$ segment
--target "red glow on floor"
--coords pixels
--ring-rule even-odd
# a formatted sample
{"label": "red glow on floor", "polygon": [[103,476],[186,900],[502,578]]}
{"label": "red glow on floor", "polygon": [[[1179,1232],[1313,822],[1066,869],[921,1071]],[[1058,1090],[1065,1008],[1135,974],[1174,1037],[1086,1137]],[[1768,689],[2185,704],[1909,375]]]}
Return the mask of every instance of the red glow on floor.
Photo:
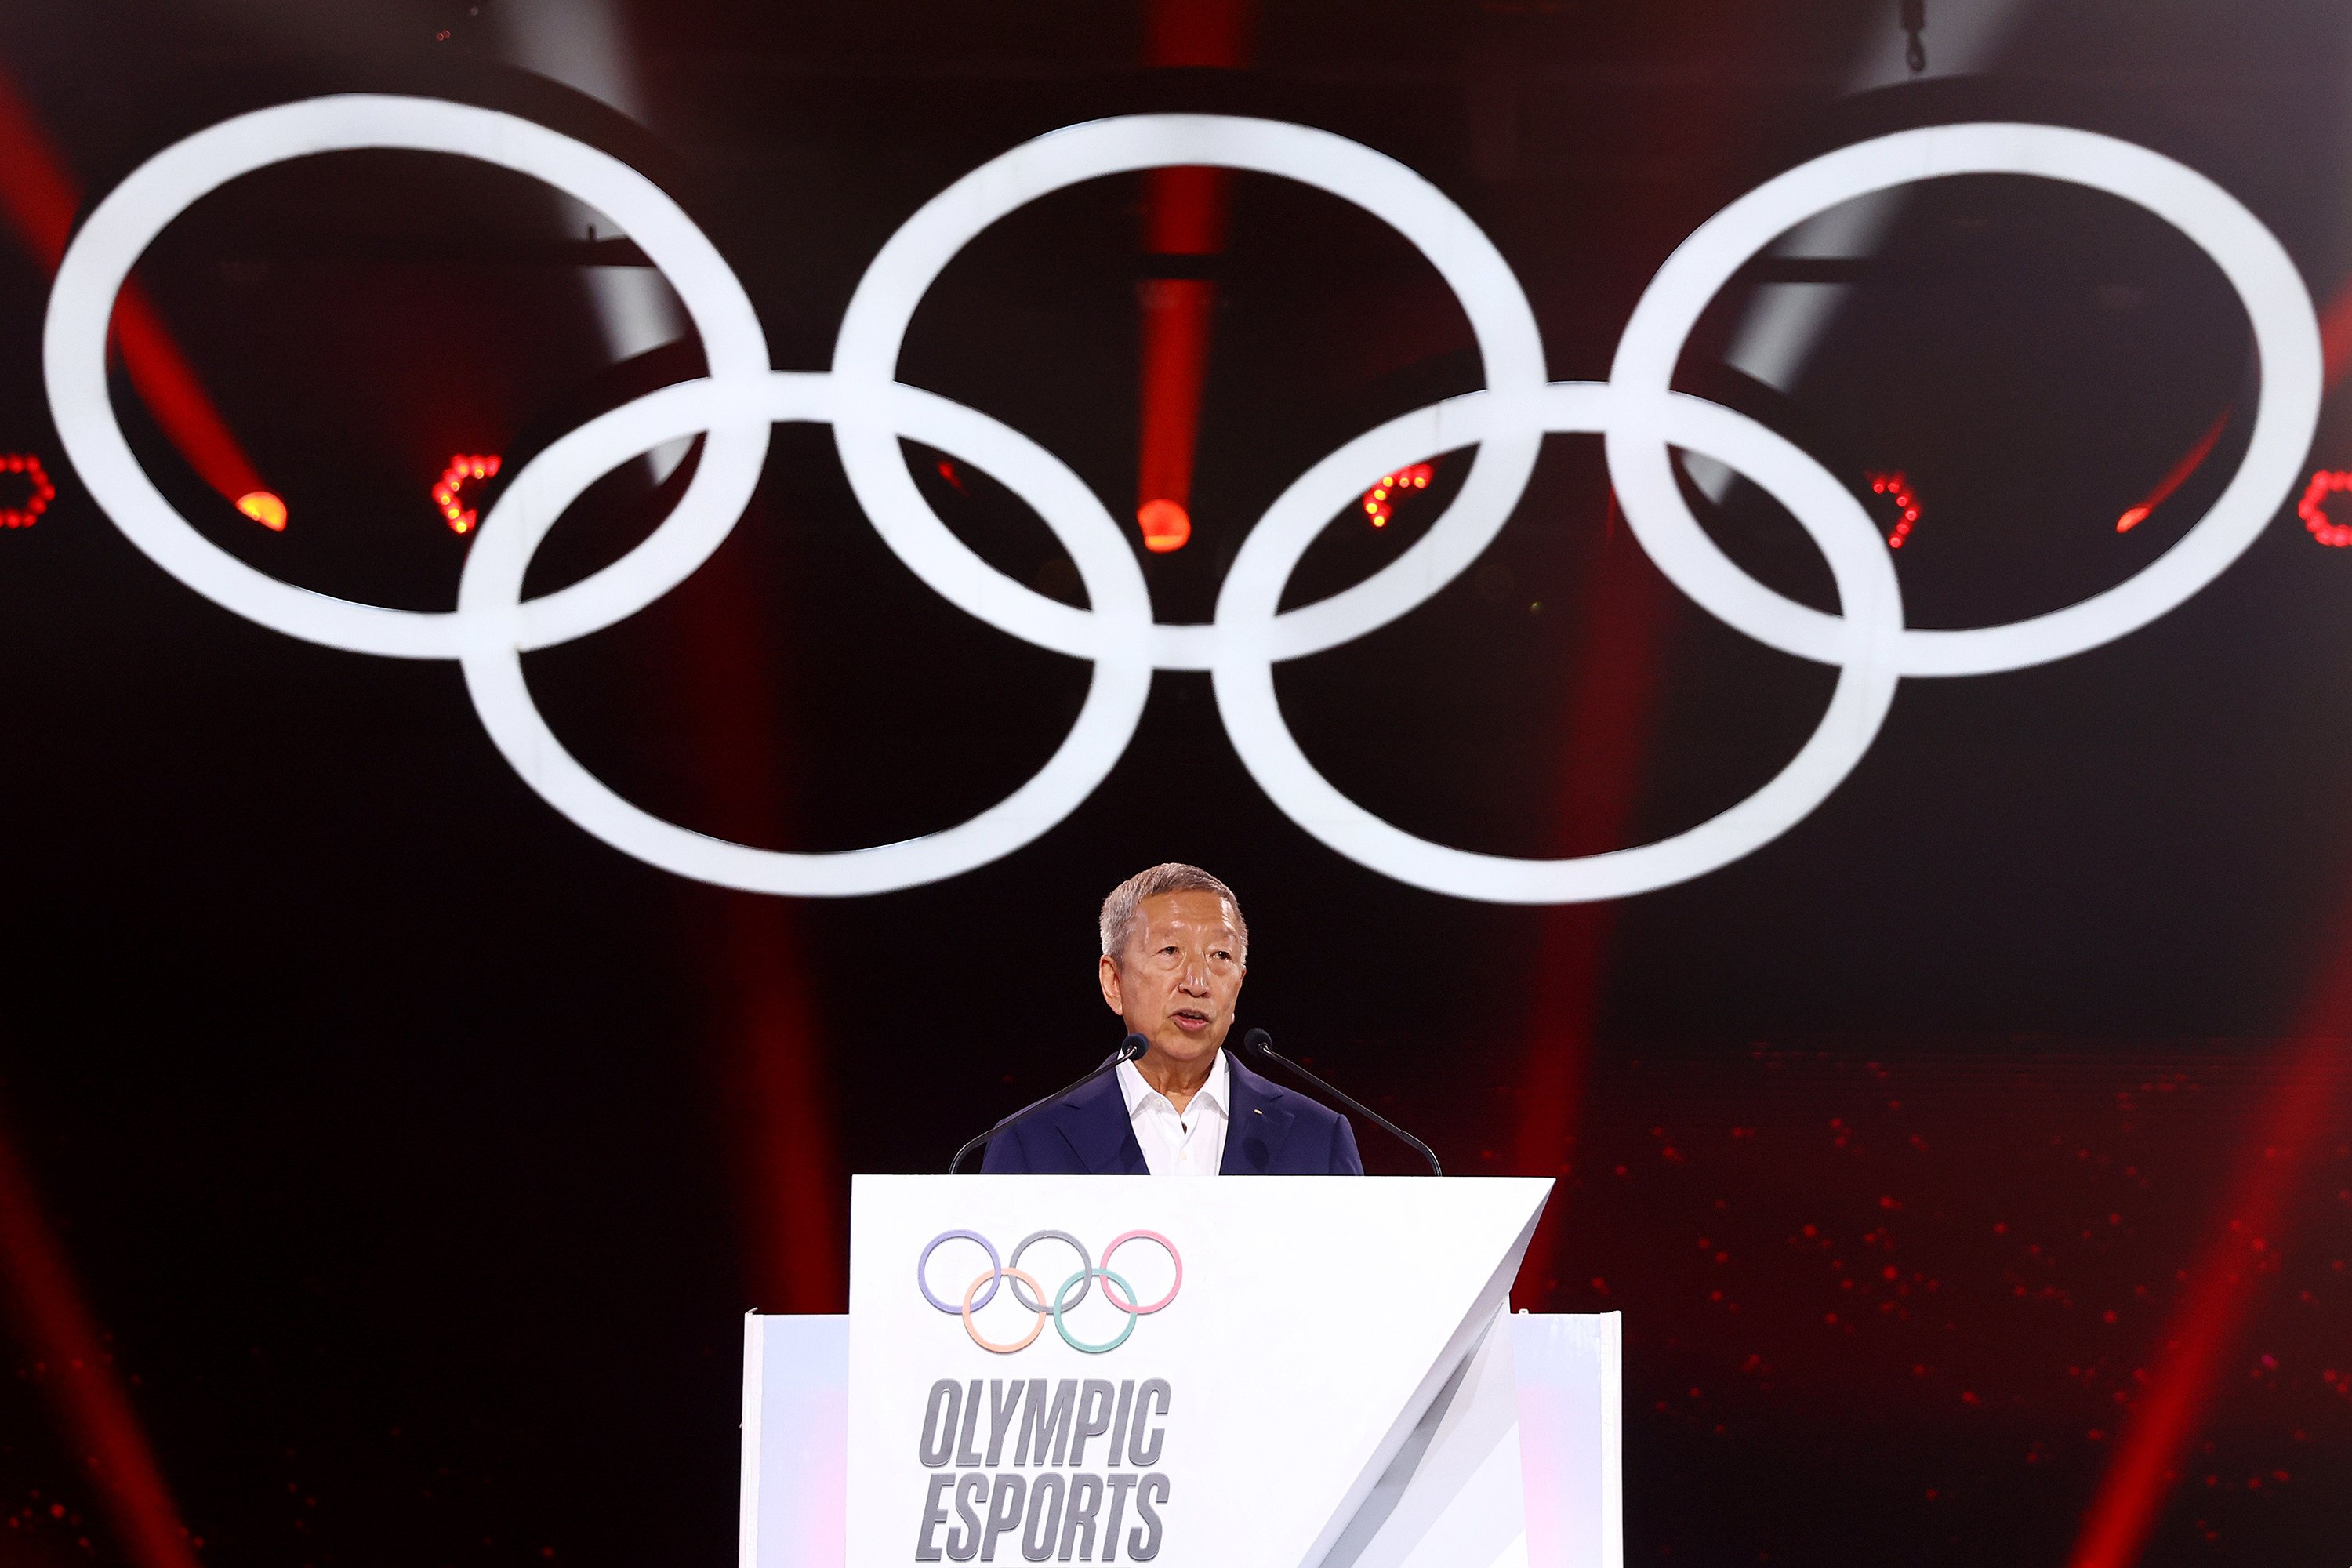
{"label": "red glow on floor", "polygon": [[[1661,581],[1630,538],[1606,537],[1576,611],[1580,631],[1565,693],[1559,804],[1565,854],[1590,854],[1624,844],[1641,797],[1650,744],[1657,728],[1663,645],[1671,626]],[[1560,1236],[1570,1216],[1572,1169],[1593,1041],[1606,994],[1618,903],[1600,901],[1546,910],[1528,997],[1528,1036],[1508,1157],[1513,1173],[1561,1178],[1526,1255],[1512,1294],[1515,1305],[1538,1310],[1559,1310],[1556,1274],[1581,1260],[1561,1257]]]}
{"label": "red glow on floor", "polygon": [[282,499],[268,490],[256,489],[237,497],[235,505],[243,515],[274,531],[283,531],[288,522],[289,511]]}
{"label": "red glow on floor", "polygon": [[26,482],[26,493],[21,505],[15,507],[0,507],[0,529],[13,530],[30,527],[38,520],[55,496],[55,489],[37,457],[28,453],[0,455],[0,473],[21,475]]}
{"label": "red glow on floor", "polygon": [[1181,548],[1190,539],[1192,529],[1189,514],[1181,505],[1167,499],[1156,499],[1144,503],[1137,512],[1146,549],[1156,553],[1167,553]]}
{"label": "red glow on floor", "polygon": [[1869,475],[1873,493],[1888,497],[1896,510],[1897,515],[1885,541],[1890,549],[1901,549],[1922,514],[1919,500],[1901,471]]}
{"label": "red glow on floor", "polygon": [[2233,414],[2233,408],[2226,407],[2198,441],[2142,501],[2119,516],[2115,528],[2118,533],[2128,532],[2149,516],[2198,468],[2210,453]]}
{"label": "red glow on floor", "polygon": [[2296,508],[2297,514],[2317,543],[2333,547],[2352,546],[2352,524],[2334,522],[2326,510],[2326,500],[2329,495],[2352,489],[2352,472],[2342,470],[2320,470],[2315,472]]}
{"label": "red glow on floor", "polygon": [[1384,528],[1392,517],[1394,501],[1409,491],[1426,489],[1433,475],[1433,465],[1424,462],[1409,466],[1381,477],[1378,483],[1364,493],[1360,502],[1373,528]]}
{"label": "red glow on floor", "polygon": [[462,535],[476,526],[478,510],[460,506],[461,489],[470,480],[478,480],[496,476],[499,468],[499,458],[495,455],[455,454],[434,485],[431,496],[452,531]]}
{"label": "red glow on floor", "polygon": [[182,1524],[118,1371],[111,1348],[92,1320],[71,1267],[7,1138],[0,1135],[0,1279],[26,1358],[46,1369],[37,1382],[50,1402],[69,1452],[81,1457],[125,1555],[136,1568],[199,1568],[187,1529]]}
{"label": "red glow on floor", "polygon": [[2306,1017],[2307,1037],[2289,1048],[2294,1054],[2242,1156],[2238,1177],[2205,1254],[2189,1277],[2189,1290],[2168,1323],[2144,1393],[2137,1399],[2069,1562],[2072,1568],[2129,1568],[2137,1562],[2213,1398],[2229,1355],[2280,1246],[2300,1170],[2309,1164],[2330,1129],[2336,1105],[2352,1071],[2352,1050],[2338,1038],[2309,1038],[2323,1030],[2339,1037],[2352,1005],[2347,985],[2349,952],[2336,959]]}
{"label": "red glow on floor", "polygon": [[[792,900],[709,889],[688,900],[682,943],[702,975],[719,1117],[735,1168],[748,1304],[776,1312],[839,1313],[846,1307],[845,1177],[835,1139],[840,1115],[828,1081],[825,1033],[797,909]],[[788,659],[774,655],[773,600],[759,594],[755,573],[702,573],[699,610],[687,619],[677,697],[664,700],[685,721],[687,780],[701,813],[724,835],[753,842],[789,843],[794,837]]]}

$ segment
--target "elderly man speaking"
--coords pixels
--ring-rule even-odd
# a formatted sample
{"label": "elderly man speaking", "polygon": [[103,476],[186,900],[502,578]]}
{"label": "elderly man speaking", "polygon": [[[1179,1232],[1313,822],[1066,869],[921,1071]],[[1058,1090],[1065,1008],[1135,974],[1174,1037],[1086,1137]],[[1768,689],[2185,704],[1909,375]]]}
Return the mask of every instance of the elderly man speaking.
{"label": "elderly man speaking", "polygon": [[1246,971],[1248,931],[1234,894],[1221,880],[1196,867],[1169,862],[1139,873],[1115,888],[1101,908],[1098,977],[1104,1001],[1149,1047],[1147,1053],[1002,1131],[990,1142],[982,1169],[996,1173],[1110,1173],[1169,1175],[1363,1173],[1349,1121],[1318,1102],[1279,1088],[1232,1058],[1223,1048]]}

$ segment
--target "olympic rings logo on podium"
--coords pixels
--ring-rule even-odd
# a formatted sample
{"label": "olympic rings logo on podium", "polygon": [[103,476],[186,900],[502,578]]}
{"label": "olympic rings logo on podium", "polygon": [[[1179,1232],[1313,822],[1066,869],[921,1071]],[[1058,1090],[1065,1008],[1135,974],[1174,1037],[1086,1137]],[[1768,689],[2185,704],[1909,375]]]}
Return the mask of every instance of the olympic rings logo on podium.
{"label": "olympic rings logo on podium", "polygon": [[[1702,224],[1661,267],[1633,310],[1605,382],[1550,382],[1533,309],[1499,250],[1463,210],[1419,174],[1360,142],[1294,123],[1217,115],[1142,114],[1072,125],[1012,149],[957,181],[917,211],[881,248],[852,294],[825,373],[776,371],[743,285],[699,228],[644,174],[585,143],[509,114],[425,98],[353,94],[293,102],[222,121],[156,154],[104,197],[72,240],[58,273],[44,329],[44,372],[59,440],[100,505],[144,553],[194,591],[256,623],[328,647],[389,657],[456,660],[491,740],[529,787],[592,836],[672,873],[740,889],[799,896],[860,896],[948,879],[1019,850],[1070,815],[1111,771],[1137,727],[1156,669],[1209,671],[1226,732],[1254,780],[1294,823],[1338,852],[1400,881],[1465,899],[1539,905],[1629,896],[1704,876],[1787,833],[1837,788],[1874,741],[1901,679],[1984,675],[2043,664],[2116,639],[2177,608],[2240,556],[2296,489],[2321,405],[2321,335],[2305,281],[2277,238],[2229,192],[2180,163],[2117,138],[2043,124],[1963,123],[1906,131],[1843,147],[1770,179]],[[561,437],[516,474],[476,531],[452,612],[412,612],[337,599],[269,577],[210,542],[173,510],[136,460],[110,405],[105,343],[116,296],[139,256],[180,212],[234,177],[297,157],[373,147],[470,156],[542,179],[613,218],[667,277],[700,338],[709,374],[638,397]],[[2168,552],[2129,580],[2067,607],[2003,625],[1954,630],[1907,627],[1893,565],[1857,496],[1813,458],[1748,416],[1672,390],[1675,364],[1701,314],[1743,265],[1793,226],[1843,202],[1919,181],[1973,174],[2032,176],[2116,195],[2165,218],[2206,253],[2235,290],[2251,323],[2262,385],[2244,454],[2221,495]],[[1389,420],[1315,463],[1273,502],[1243,542],[1208,624],[1157,623],[1134,549],[1099,499],[1054,455],[993,417],[897,380],[901,343],[929,286],[972,237],[1025,203],[1085,180],[1171,165],[1209,165],[1281,176],[1339,196],[1393,226],[1421,251],[1460,300],[1483,361],[1486,387]],[[609,627],[667,593],[715,552],[751,500],[777,421],[827,422],[854,494],[882,541],[922,583],[989,626],[1094,666],[1079,716],[1044,768],[1004,800],[965,823],[899,843],[833,853],[777,852],[709,837],[650,815],[592,775],[555,737],[527,689],[520,656]],[[1636,540],[1684,595],[1759,643],[1840,671],[1821,725],[1783,770],[1753,795],[1701,825],[1654,842],[1582,857],[1536,860],[1464,851],[1409,834],[1344,796],[1306,758],[1278,708],[1273,667],[1352,641],[1408,614],[1464,572],[1510,519],[1549,432],[1599,433],[1618,500]],[[1373,476],[1474,445],[1479,452],[1458,494],[1423,538],[1366,580],[1314,604],[1279,608],[1297,563]],[[526,600],[526,570],[560,514],[600,476],[668,441],[699,435],[703,457],[670,514],[633,551],[579,582]],[[1037,511],[1079,571],[1086,608],[1051,599],[995,569],[953,534],[917,490],[899,444],[911,438],[988,471]],[[1772,494],[1825,555],[1836,589],[1834,614],[1790,600],[1746,573],[1709,538],[1679,490],[1670,447],[1712,457]]]}
{"label": "olympic rings logo on podium", "polygon": [[[922,1248],[916,1266],[916,1283],[925,1300],[940,1311],[960,1317],[971,1340],[984,1350],[1000,1354],[1016,1353],[1035,1341],[1049,1320],[1066,1344],[1086,1354],[1105,1354],[1125,1343],[1140,1317],[1154,1314],[1170,1306],[1182,1288],[1183,1262],[1173,1244],[1160,1233],[1137,1228],[1112,1238],[1097,1265],[1082,1243],[1066,1230],[1037,1230],[1021,1239],[1005,1260],[988,1238],[970,1229],[941,1232]],[[1174,1279],[1165,1294],[1150,1304],[1140,1304],[1132,1285],[1111,1268],[1112,1258],[1124,1244],[1139,1240],[1153,1242],[1165,1250],[1174,1268]],[[932,1255],[942,1244],[960,1239],[975,1243],[986,1252],[990,1267],[975,1277],[954,1302],[933,1293],[927,1273]],[[1100,1344],[1083,1341],[1072,1333],[1064,1317],[1085,1300],[1099,1279],[1104,1300],[1125,1317],[1118,1335]],[[1013,1342],[992,1342],[974,1324],[973,1313],[987,1307],[1006,1283],[1016,1304],[1036,1315],[1026,1334]],[[1049,1295],[1019,1264],[1025,1251],[1040,1241],[1060,1242],[1076,1254],[1081,1267]]]}

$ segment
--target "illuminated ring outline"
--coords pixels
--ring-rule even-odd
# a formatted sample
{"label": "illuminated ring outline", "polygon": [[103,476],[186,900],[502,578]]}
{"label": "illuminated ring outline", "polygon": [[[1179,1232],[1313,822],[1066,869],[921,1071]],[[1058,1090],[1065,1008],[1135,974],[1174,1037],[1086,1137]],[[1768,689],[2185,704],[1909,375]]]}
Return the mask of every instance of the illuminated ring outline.
{"label": "illuminated ring outline", "polygon": [[1220,660],[1212,677],[1227,732],[1255,780],[1295,823],[1348,858],[1413,887],[1494,902],[1560,903],[1625,896],[1694,879],[1751,852],[1803,820],[1848,774],[1873,742],[1895,694],[1903,611],[1892,560],[1861,503],[1814,459],[1762,425],[1721,405],[1680,395],[1633,402],[1609,383],[1560,383],[1517,400],[1476,392],[1437,405],[1455,437],[1474,439],[1491,427],[1632,434],[1630,439],[1703,452],[1762,485],[1801,525],[1830,564],[1843,615],[1825,619],[1838,636],[1839,682],[1813,735],[1778,775],[1744,800],[1693,829],[1645,845],[1563,859],[1535,860],[1470,852],[1435,844],[1393,826],[1339,793],[1307,759],[1279,712],[1267,632],[1282,590],[1305,550],[1333,521],[1361,472],[1381,473],[1433,455],[1422,416],[1408,416],[1358,438],[1312,468],[1270,507],[1238,552],[1217,602]]}
{"label": "illuminated ring outline", "polygon": [[[929,1290],[927,1279],[927,1266],[929,1258],[939,1246],[954,1239],[967,1239],[982,1247],[990,1259],[992,1272],[988,1281],[990,1293],[975,1305],[984,1309],[994,1297],[996,1287],[995,1278],[1003,1272],[1002,1261],[992,1244],[977,1232],[962,1229],[944,1232],[931,1239],[921,1250],[916,1268],[916,1276],[919,1289],[927,1301],[942,1313],[957,1315],[959,1308],[940,1299]],[[975,1304],[967,1301],[967,1309]]]}
{"label": "illuminated ring outline", "polygon": [[973,1342],[983,1349],[997,1354],[1010,1354],[1024,1349],[1037,1338],[1051,1313],[1040,1310],[1029,1332],[1016,1342],[1002,1343],[986,1339],[972,1321],[973,1296],[985,1284],[992,1297],[998,1279],[1010,1279],[1028,1285],[1034,1295],[1042,1296],[1042,1288],[1034,1279],[1016,1269],[1006,1268],[976,1278],[967,1289],[960,1315],[967,1332]]}
{"label": "illuminated ring outline", "polygon": [[[1168,1254],[1174,1267],[1174,1279],[1169,1291],[1156,1302],[1149,1306],[1135,1306],[1133,1290],[1124,1279],[1106,1274],[1105,1298],[1116,1308],[1135,1316],[1153,1314],[1166,1308],[1175,1298],[1182,1284],[1183,1268],[1181,1255],[1167,1237],[1154,1231],[1139,1229],[1124,1233],[1114,1239],[1106,1249],[1100,1268],[1108,1272],[1113,1256],[1119,1247],[1131,1240],[1147,1240],[1159,1244]],[[1110,1290],[1108,1281],[1115,1279],[1121,1289],[1128,1291],[1128,1300],[1122,1303]]]}
{"label": "illuminated ring outline", "polygon": [[[413,97],[354,94],[313,99],[240,115],[198,132],[154,155],[105,196],[71,240],[56,276],[44,331],[43,367],[56,431],[84,484],[118,528],[163,570],[221,607],[294,637],[355,652],[418,658],[457,657],[460,613],[407,611],[341,599],[283,582],[243,563],[202,536],[162,495],[129,447],[110,402],[106,346],[115,300],[134,264],[168,224],[203,196],[236,177],[294,158],[338,151],[385,149],[441,153],[493,163],[536,178],[610,216],[653,262],[677,295],[700,339],[712,380],[740,384],[770,370],[764,333],[738,277],[684,210],[641,173],[583,142],[515,115],[447,101]],[[765,426],[714,426],[695,472],[668,518],[627,553],[588,577],[524,605],[516,636],[525,648],[547,647],[614,624],[660,597],[700,565],[729,533],[756,487],[769,442]]]}
{"label": "illuminated ring outline", "polygon": [[[2100,646],[2175,608],[2231,563],[2295,488],[2317,414],[2321,354],[2308,290],[2278,240],[2228,192],[2174,161],[2117,139],[2050,126],[1967,124],[1906,132],[1829,153],[1757,187],[1701,226],[1651,280],[1620,339],[1604,419],[1546,425],[1593,386],[1543,384],[1542,347],[1520,287],[1490,239],[1423,177],[1364,146],[1296,124],[1215,116],[1136,116],[1067,128],[1010,151],[928,202],[877,254],[845,313],[832,377],[771,374],[756,315],[727,264],[676,204],[634,170],[583,143],[514,116],[434,100],[350,94],[286,105],[226,121],[158,153],[101,201],[67,248],[44,325],[43,364],[60,440],[101,506],[142,552],[202,595],[260,625],[322,645],[404,658],[459,658],[483,722],[525,781],[583,827],[649,864],[719,885],[813,897],[882,891],[953,875],[1025,845],[1083,801],[1124,749],[1155,668],[1212,669],[1229,736],[1281,810],[1343,854],[1413,884],[1491,902],[1570,901],[1640,891],[1714,869],[1784,831],[1832,788],[1883,717],[1887,673],[1944,676],[2023,668]],[[560,465],[510,486],[500,508],[525,520],[476,543],[452,613],[407,612],[338,599],[268,577],[208,542],[172,509],[130,452],[107,396],[106,327],[128,270],[171,219],[230,178],[295,157],[366,147],[471,156],[538,177],[615,216],[681,295],[712,374],[617,409],[549,448],[601,473],[626,456],[583,456],[586,431],[622,448],[656,427],[709,436],[702,462],[670,517],[618,562],[539,600],[521,599],[521,570],[553,513],[537,519]],[[2244,458],[2211,510],[2135,577],[2072,606],[2001,626],[1906,631],[1895,603],[1890,654],[1875,589],[1855,595],[1840,526],[1794,507],[1841,579],[1838,614],[1798,605],[1741,573],[1703,532],[1675,490],[1669,446],[1748,447],[1751,478],[1812,490],[1819,466],[1727,413],[1670,393],[1673,366],[1693,323],[1738,267],[1783,231],[1843,200],[1918,180],[1964,173],[2011,173],[2071,182],[2134,201],[2179,227],[2230,278],[2252,326],[2263,381]],[[1172,163],[1236,167],[1292,178],[1368,208],[1423,250],[1469,315],[1489,387],[1397,418],[1309,469],[1247,537],[1210,626],[1156,626],[1126,531],[1058,460],[997,421],[892,381],[898,343],[932,277],[982,228],[1036,195],[1089,177]],[[608,626],[663,595],[707,559],[740,517],[777,418],[830,418],[850,480],[878,534],[919,577],[977,619],[1097,664],[1081,718],[1045,769],[1007,800],[949,833],[842,855],[801,857],[729,844],[651,819],[581,771],[530,706],[518,656]],[[1524,861],[1452,851],[1396,831],[1329,789],[1280,724],[1270,667],[1349,640],[1411,611],[1466,567],[1507,521],[1547,428],[1603,429],[1612,480],[1637,538],[1671,581],[1718,618],[1771,647],[1842,668],[1830,714],[1798,758],[1757,795],[1678,838],[1575,861]],[[1318,604],[1279,612],[1280,584],[1321,523],[1284,511],[1342,455],[1392,447],[1415,458],[1479,445],[1464,489],[1423,541],[1371,577]],[[916,491],[897,442],[930,441],[998,475],[1042,512],[1087,582],[1088,609],[1058,605],[995,571],[954,539]],[[1392,459],[1366,466],[1333,500],[1336,511]]]}
{"label": "illuminated ring outline", "polygon": [[520,663],[523,626],[518,603],[530,560],[557,519],[590,483],[630,458],[680,437],[751,421],[829,419],[839,382],[824,374],[773,372],[755,386],[705,380],[673,384],[586,422],[537,456],[515,476],[478,529],[459,582],[460,659],[468,693],[495,745],[532,790],[584,830],[635,858],[696,879],[754,892],[835,898],[891,890],[947,879],[1013,852],[1052,828],[1087,799],[1121,755],[1142,713],[1152,677],[1140,634],[1150,615],[1147,588],[1133,554],[1090,489],[1043,448],[979,412],[908,386],[893,386],[880,405],[896,430],[975,464],[1023,497],[1050,528],[1076,567],[1100,623],[1130,626],[1135,633],[1097,658],[1081,711],[1058,749],[1038,772],[1005,799],[961,825],[923,837],[861,849],[820,854],[762,849],[707,836],[663,820],[625,799],[568,753],[533,702]]}
{"label": "illuminated ring outline", "polygon": [[[1010,1265],[1017,1266],[1026,1249],[1034,1242],[1050,1239],[1058,1240],[1071,1247],[1077,1254],[1085,1270],[1085,1283],[1076,1300],[1068,1304],[1073,1307],[1082,1303],[1091,1290],[1093,1261],[1087,1248],[1072,1234],[1060,1230],[1041,1230],[1032,1233],[1016,1245],[1010,1257]],[[1049,1310],[1043,1299],[1024,1300],[1018,1285],[1013,1287],[1013,1297],[1018,1304],[1029,1310]]]}
{"label": "illuminated ring outline", "polygon": [[[966,244],[993,223],[1036,198],[1086,180],[1170,165],[1214,166],[1282,176],[1352,203],[1398,230],[1444,279],[1469,321],[1490,391],[1532,392],[1547,380],[1541,335],[1517,277],[1484,230],[1423,176],[1395,160],[1334,133],[1282,121],[1216,115],[1145,114],[1066,126],[1010,150],[956,181],[906,221],[871,261],[844,314],[832,365],[844,396],[834,427],[837,449],[853,490],[894,553],[937,593],[971,615],[1035,645],[1083,658],[1101,658],[1107,639],[1121,634],[1093,613],[1045,596],[991,566],[941,522],[915,486],[892,425],[874,405],[894,380],[908,324],[933,281]],[[1371,576],[1330,597],[1277,616],[1276,658],[1297,658],[1349,641],[1409,613],[1465,570],[1509,520],[1541,450],[1535,433],[1510,431],[1485,445],[1457,496],[1423,538]],[[1154,624],[1150,659],[1160,668],[1206,669],[1215,663],[1215,626]]]}
{"label": "illuminated ring outline", "polygon": [[[1947,676],[1998,672],[2057,660],[2122,637],[2171,611],[2212,580],[2251,545],[2296,485],[2315,426],[2323,390],[2321,342],[2315,314],[2299,270],[2278,240],[2251,211],[2210,179],[2147,148],[2086,131],[2019,123],[1969,123],[1910,130],[1842,148],[1780,174],[1731,203],[1688,237],[1654,277],[1630,317],[1612,365],[1611,383],[1630,397],[1664,395],[1688,335],[1704,310],[1741,266],[1788,230],[1843,202],[1874,192],[1946,175],[1999,174],[2035,176],[2084,186],[2127,200],[2168,221],[2204,251],[2232,285],[2250,321],[2259,359],[2260,395],[2245,456],[2221,498],[2168,551],[2132,578],[2068,607],[2005,625],[1969,629],[1906,629],[1900,642],[1899,667],[1904,675]],[[1838,618],[1789,599],[1748,575],[1706,535],[1680,494],[1666,447],[1641,428],[1619,424],[1605,440],[1610,475],[1629,525],[1647,553],[1678,588],[1711,614],[1766,645],[1826,664],[1842,662]]]}
{"label": "illuminated ring outline", "polygon": [[1133,1332],[1139,1315],[1132,1311],[1126,1312],[1122,1329],[1112,1340],[1099,1345],[1082,1341],[1071,1334],[1063,1322],[1063,1312],[1077,1304],[1065,1300],[1072,1284],[1082,1285],[1080,1300],[1091,1286],[1091,1278],[1097,1275],[1105,1280],[1105,1298],[1118,1305],[1110,1288],[1115,1283],[1133,1300],[1133,1288],[1122,1278],[1105,1266],[1094,1266],[1065,1281],[1055,1296],[1051,1315],[1058,1334],[1073,1349],[1087,1354],[1103,1354],[1120,1347]]}

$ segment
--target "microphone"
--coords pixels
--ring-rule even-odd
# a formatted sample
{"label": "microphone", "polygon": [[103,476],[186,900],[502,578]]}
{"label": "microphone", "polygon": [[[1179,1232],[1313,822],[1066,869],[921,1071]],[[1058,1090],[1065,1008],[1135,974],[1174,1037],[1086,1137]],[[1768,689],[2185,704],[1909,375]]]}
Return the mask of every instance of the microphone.
{"label": "microphone", "polygon": [[1351,1110],[1371,1121],[1413,1148],[1428,1162],[1433,1175],[1444,1175],[1437,1155],[1425,1142],[1304,1067],[1274,1051],[1268,1032],[1262,1028],[1253,1028],[1244,1033],[1244,1049],[1269,1063],[1277,1064],[1302,1078]]}
{"label": "microphone", "polygon": [[1117,1068],[1120,1064],[1142,1058],[1150,1047],[1146,1036],[1130,1033],[1102,1064],[1059,1091],[1036,1101],[1000,1121],[961,1146],[948,1167],[948,1174],[958,1173],[961,1161],[979,1146]]}

